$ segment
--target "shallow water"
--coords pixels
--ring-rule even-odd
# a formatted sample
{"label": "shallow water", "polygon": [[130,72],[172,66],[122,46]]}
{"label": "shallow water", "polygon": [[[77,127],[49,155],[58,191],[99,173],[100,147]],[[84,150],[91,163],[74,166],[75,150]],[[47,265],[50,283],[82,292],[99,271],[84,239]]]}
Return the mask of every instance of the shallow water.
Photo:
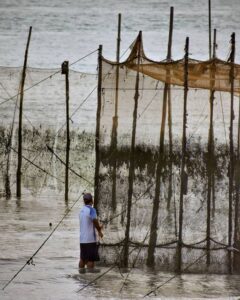
{"label": "shallow water", "polygon": [[[173,58],[182,58],[186,34],[190,36],[190,50],[193,58],[208,59],[208,41],[207,2],[191,1],[191,10],[189,10],[189,1],[184,0],[171,2],[150,0],[133,1],[78,1],[10,0],[1,0],[0,5],[0,49],[1,65],[14,67],[22,65],[28,29],[32,24],[33,32],[29,54],[29,66],[51,68],[59,68],[63,60],[68,59],[72,62],[97,48],[99,44],[103,44],[104,54],[107,58],[115,59],[115,51],[117,15],[120,11],[123,15],[122,30],[122,54],[135,38],[139,30],[143,30],[146,54],[153,59],[164,59],[166,55],[169,14],[169,5],[175,5],[175,17],[173,41]],[[112,270],[80,293],[77,291],[99,276],[98,274],[78,274],[77,266],[79,253],[78,236],[78,211],[81,205],[79,201],[72,211],[33,260],[35,265],[28,265],[4,291],[0,291],[0,299],[49,299],[130,298],[139,299],[155,287],[162,284],[175,275],[171,273],[144,269],[132,269],[123,288],[125,272],[122,277],[117,268]],[[67,209],[63,199],[63,188],[55,183],[46,189],[41,177],[42,186],[35,189],[31,182],[27,182],[21,201],[15,199],[7,200],[0,198],[0,287],[2,288],[6,283],[25,263],[51,232],[49,225],[50,221],[55,226]],[[175,278],[158,290],[157,298],[191,298],[240,299],[240,276],[186,274]],[[239,48],[239,21],[240,13],[238,0],[213,2],[213,27],[217,28],[218,56],[225,59],[229,52],[230,35],[234,30],[237,35],[237,48]],[[51,121],[58,129],[64,122],[64,113],[53,118],[51,113],[55,107],[59,106],[59,102],[54,102],[52,106],[48,106],[48,114],[41,114],[44,110],[42,104],[32,102],[28,107],[26,102],[25,111],[28,117],[36,126]],[[89,117],[90,130],[94,130],[95,122],[96,93],[92,99],[84,108],[82,115],[73,120],[76,124],[80,119],[81,130],[88,129],[86,125]],[[77,65],[77,69],[83,72],[96,73],[97,53]],[[96,77],[92,78],[78,94],[80,98],[75,98],[74,109],[92,89],[96,84]],[[9,111],[5,114],[2,106],[1,122],[4,126],[12,121]],[[70,206],[84,187],[78,187],[78,194],[76,190],[77,183],[75,187],[75,193],[71,195]],[[101,274],[108,270],[109,266],[100,266]],[[105,242],[111,238],[106,231]],[[239,55],[237,50],[236,58],[239,63]],[[2,90],[1,96],[7,97]],[[36,175],[35,181],[40,181]],[[35,193],[41,191],[41,196]]]}
{"label": "shallow water", "polygon": [[[80,200],[57,230],[35,257],[33,261],[34,265],[27,265],[24,269],[5,290],[0,292],[0,298],[8,300],[17,298],[18,299],[82,299],[86,298],[90,299],[101,298],[105,299],[132,298],[137,300],[175,275],[168,272],[155,271],[145,268],[141,269],[137,268],[131,269],[128,275],[123,269],[121,274],[117,267],[113,269],[80,292],[77,291],[108,270],[112,266],[98,266],[102,273],[94,273],[79,274],[77,269],[79,251],[78,244],[78,211],[81,205]],[[33,197],[25,192],[23,198],[20,202],[13,198],[9,202],[1,198],[0,205],[0,229],[1,233],[0,254],[0,284],[2,288],[6,283],[24,264],[51,232],[49,225],[50,221],[55,226],[67,209],[63,199],[55,193],[42,196]],[[157,298],[189,298],[237,299],[240,294],[240,276],[184,274],[176,277],[167,283],[156,292]],[[106,232],[106,241],[109,236]]]}

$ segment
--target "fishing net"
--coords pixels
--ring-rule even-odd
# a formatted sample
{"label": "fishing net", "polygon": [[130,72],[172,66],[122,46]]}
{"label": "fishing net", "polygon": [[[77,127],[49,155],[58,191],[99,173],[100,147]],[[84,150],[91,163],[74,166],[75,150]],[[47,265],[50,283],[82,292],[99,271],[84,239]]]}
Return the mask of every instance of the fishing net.
{"label": "fishing net", "polygon": [[[60,200],[64,196],[65,173],[66,141],[66,90],[65,76],[61,74],[61,69],[40,69],[27,67],[24,91],[23,109],[22,152],[22,192],[24,198],[28,193],[33,195],[40,194],[49,197],[58,195]],[[73,70],[69,70],[70,151],[70,167],[75,173],[69,170],[69,199],[75,199],[88,185],[87,190],[93,190],[94,159],[96,88],[97,78],[96,74],[88,74]],[[20,86],[22,74],[22,68],[0,67],[0,90],[1,98],[0,102],[1,120],[0,128],[1,148],[1,194],[5,196],[7,188],[13,196],[16,192],[16,173],[17,167],[18,133],[20,90]],[[83,172],[85,177],[92,185],[82,178]],[[76,69],[80,67],[76,65]]]}
{"label": "fishing net", "polygon": [[[185,170],[182,179],[181,174],[184,93],[184,60],[173,62],[153,62],[145,56],[141,41],[138,37],[133,47],[131,54],[125,62],[119,64],[102,58],[101,89],[99,107],[100,112],[99,125],[99,165],[96,194],[98,210],[102,220],[106,225],[105,246],[101,254],[108,260],[115,261],[121,259],[141,266],[145,264],[169,270],[176,270],[179,245],[179,220],[180,210],[183,209],[182,242],[180,246],[182,250],[181,261],[182,270],[202,255],[204,256],[192,266],[191,271],[225,272],[232,257],[226,249],[231,234],[231,246],[233,242],[233,233],[229,231],[229,221],[236,231],[237,222],[232,222],[238,215],[235,197],[233,203],[229,207],[229,193],[230,137],[229,133],[231,105],[231,84],[230,77],[232,64],[215,59],[205,62],[189,59],[187,107]],[[237,116],[239,109],[239,66],[234,64],[234,111]],[[211,90],[214,90],[212,150],[213,154],[209,157],[210,100]],[[233,133],[234,155],[237,156],[238,132],[238,116],[233,119]],[[181,181],[184,186],[183,207],[180,207],[180,199]],[[159,154],[161,131],[163,135],[164,146],[163,151]],[[238,186],[238,172],[235,168],[234,189]],[[166,114],[163,111],[164,98],[167,102]],[[129,179],[133,171],[133,180]]]}

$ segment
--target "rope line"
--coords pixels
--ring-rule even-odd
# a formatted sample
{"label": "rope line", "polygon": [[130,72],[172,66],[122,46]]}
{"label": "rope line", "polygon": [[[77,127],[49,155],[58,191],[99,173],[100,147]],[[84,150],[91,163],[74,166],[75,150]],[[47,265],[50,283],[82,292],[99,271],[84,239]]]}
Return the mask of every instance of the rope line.
{"label": "rope line", "polygon": [[[38,85],[51,78],[57,74],[61,72],[61,69],[58,70],[50,75],[44,78],[38,82],[29,87],[25,89],[24,88],[24,92],[28,91],[34,87]],[[98,51],[98,49],[97,49],[93,51],[77,60],[69,65],[70,66],[71,66],[84,59],[89,56]],[[0,106],[5,103],[11,100],[20,95],[20,93],[17,94],[11,97],[0,103]]]}
{"label": "rope line", "polygon": [[[59,178],[46,171],[46,170],[37,165],[32,161],[27,158],[23,155],[22,154],[22,158],[24,158],[27,162],[31,164],[35,167],[51,177],[52,177],[58,180],[63,183],[65,182],[63,181]],[[18,152],[15,148],[11,147],[11,148],[15,153],[19,153]]]}
{"label": "rope line", "polygon": [[[146,294],[145,294],[143,298],[144,298],[151,295],[152,294],[154,294],[156,297],[156,291],[174,279],[180,275],[176,274],[170,278],[160,285],[158,286],[157,287]],[[183,273],[184,272],[189,269],[189,268],[195,264],[205,256],[208,254],[205,253],[199,257],[193,262],[183,269]]]}
{"label": "rope line", "polygon": [[[74,170],[70,167],[68,167],[69,170],[78,177],[82,179],[88,183],[89,184],[94,186],[94,184],[87,179],[83,177],[83,176],[79,174]],[[65,167],[66,165],[66,163],[55,153],[51,147],[47,145],[47,149],[61,162]]]}
{"label": "rope line", "polygon": [[[39,247],[33,254],[25,263],[13,276],[4,286],[2,289],[3,290],[5,290],[8,285],[21,273],[26,266],[26,265],[33,264],[33,259],[43,247],[50,238],[60,225],[63,221],[68,215],[76,204],[80,199],[81,195],[77,198],[77,199],[67,211],[63,216],[55,227],[45,240],[42,243]],[[87,189],[87,186],[86,187]]]}

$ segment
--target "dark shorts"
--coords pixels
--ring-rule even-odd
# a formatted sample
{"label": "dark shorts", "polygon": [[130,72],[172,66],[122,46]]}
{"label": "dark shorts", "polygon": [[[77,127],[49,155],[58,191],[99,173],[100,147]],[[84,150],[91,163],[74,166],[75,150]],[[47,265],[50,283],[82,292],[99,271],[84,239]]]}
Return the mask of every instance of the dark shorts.
{"label": "dark shorts", "polygon": [[100,246],[96,243],[80,243],[80,258],[85,261],[98,261],[100,260],[98,252],[98,247]]}

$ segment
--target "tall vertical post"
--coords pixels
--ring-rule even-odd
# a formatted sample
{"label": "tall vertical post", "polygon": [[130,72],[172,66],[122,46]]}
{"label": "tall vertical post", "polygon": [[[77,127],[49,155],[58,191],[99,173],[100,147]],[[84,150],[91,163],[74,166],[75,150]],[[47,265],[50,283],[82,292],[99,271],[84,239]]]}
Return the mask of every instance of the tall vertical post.
{"label": "tall vertical post", "polygon": [[111,145],[111,152],[113,169],[112,170],[112,207],[114,211],[116,208],[116,175],[117,165],[116,160],[117,142],[117,138],[118,118],[118,106],[119,86],[119,71],[120,53],[121,33],[121,14],[118,14],[118,30],[117,43],[116,60],[117,64],[116,69],[116,80],[115,101],[115,109],[112,126]]}
{"label": "tall vertical post", "polygon": [[[214,166],[212,169],[211,190],[212,188],[212,216],[216,215],[215,214],[215,177]],[[213,46],[213,56],[212,54],[213,59],[216,58],[216,54],[217,44],[216,40],[217,36],[217,31],[218,30],[214,29]],[[214,151],[215,147],[214,142],[214,133],[213,131],[212,140],[212,154],[214,155]],[[214,81],[215,79],[215,74],[214,76]],[[215,156],[213,156],[213,157],[214,158]]]}
{"label": "tall vertical post", "polygon": [[27,63],[29,46],[31,37],[32,27],[30,27],[29,30],[28,38],[25,53],[23,69],[22,74],[21,84],[20,97],[19,114],[19,118],[18,137],[18,162],[16,178],[17,183],[16,188],[16,195],[19,199],[21,196],[21,180],[22,172],[21,174],[22,162],[22,121],[23,109],[24,89],[26,74]]}
{"label": "tall vertical post", "polygon": [[135,87],[134,104],[133,118],[132,131],[131,147],[130,154],[129,176],[128,179],[128,191],[127,214],[127,219],[123,252],[123,266],[128,268],[129,250],[130,227],[131,219],[131,211],[132,203],[133,187],[135,167],[135,143],[136,137],[137,115],[138,110],[139,88],[139,72],[141,55],[142,37],[142,32],[140,31],[137,42],[137,70]]}
{"label": "tall vertical post", "polygon": [[70,143],[70,136],[69,117],[69,63],[68,61],[64,61],[62,64],[62,74],[65,75],[65,81],[66,101],[66,140],[67,138],[66,147],[66,157],[65,176],[65,201],[68,202],[69,184],[69,163]]}
{"label": "tall vertical post", "polygon": [[209,59],[211,59],[212,55],[212,40],[211,33],[212,35],[211,29],[212,31],[211,18],[211,0],[208,0],[208,16],[209,32]]}
{"label": "tall vertical post", "polygon": [[98,87],[97,94],[98,92],[97,100],[97,104],[96,123],[95,144],[95,153],[96,161],[95,165],[94,188],[94,206],[98,211],[99,193],[99,180],[100,160],[100,125],[101,117],[102,97],[102,45],[99,45],[98,56]]}
{"label": "tall vertical post", "polygon": [[217,31],[218,30],[214,29],[214,33],[213,48],[213,53],[212,57],[215,58],[216,58],[216,54],[217,44],[216,39],[217,35]]}
{"label": "tall vertical post", "polygon": [[188,69],[189,47],[189,37],[186,38],[185,51],[184,73],[184,98],[183,119],[183,124],[182,145],[182,149],[181,170],[181,179],[180,192],[179,213],[179,230],[178,235],[177,256],[177,267],[176,271],[180,273],[182,269],[182,238],[183,216],[183,198],[185,187],[185,179],[184,181],[185,173],[185,167],[186,145],[186,138],[187,116],[187,107],[188,85]]}
{"label": "tall vertical post", "polygon": [[[165,158],[164,147],[165,132],[165,128],[167,109],[167,104],[169,104],[168,113],[169,131],[169,135],[171,135],[171,106],[170,89],[170,85],[166,82],[164,86],[163,98],[162,111],[162,118],[159,139],[159,147],[158,160],[156,172],[156,180],[155,193],[153,203],[150,231],[149,245],[148,249],[147,264],[149,267],[154,266],[155,262],[154,252],[155,252],[157,238],[158,218],[160,199],[161,179],[163,164]],[[173,29],[173,6],[170,9],[170,18],[169,35],[167,56],[167,60],[171,60],[172,33]],[[166,76],[167,82],[169,79],[169,72],[167,72]],[[172,177],[172,172],[170,168],[170,181]],[[170,159],[171,161],[171,153],[172,147],[170,150]],[[171,183],[169,183],[170,188],[171,190]],[[171,138],[169,142],[171,145]],[[168,198],[168,203],[170,200]],[[172,165],[170,161],[171,166]]]}
{"label": "tall vertical post", "polygon": [[156,172],[156,178],[155,193],[153,203],[150,232],[149,244],[147,261],[147,265],[151,267],[152,266],[154,265],[155,261],[154,254],[156,245],[157,237],[158,222],[158,218],[160,199],[161,180],[162,174],[163,164],[165,159],[164,146],[165,129],[166,117],[167,101],[168,89],[168,85],[169,84],[165,83],[163,96],[162,113],[162,118],[160,134],[160,141],[158,157],[158,162]]}
{"label": "tall vertical post", "polygon": [[235,213],[234,234],[234,246],[238,251],[234,251],[233,264],[233,269],[234,273],[240,274],[240,252],[237,252],[240,251],[240,219],[239,221],[240,215],[240,202],[239,204],[240,182],[240,96],[239,98],[239,102],[238,121],[238,131],[237,152],[237,158],[235,176],[235,188],[236,192],[235,205]]}
{"label": "tall vertical post", "polygon": [[[172,85],[168,84],[168,90],[167,88],[168,98],[168,118],[169,138],[169,161],[170,159],[169,166],[169,173],[170,171],[169,178],[168,199],[168,209],[170,208],[170,204],[172,195],[172,111],[171,92],[171,86]],[[174,11],[174,7],[170,7],[170,13],[169,32],[168,42],[167,61],[171,62],[172,57],[172,43],[173,29]],[[169,72],[168,71],[167,77],[169,76]]]}
{"label": "tall vertical post", "polygon": [[[230,149],[230,153],[229,174],[229,207],[228,238],[228,246],[231,247],[232,245],[233,222],[233,186],[234,164],[234,152],[233,135],[233,131],[234,109],[234,72],[235,50],[235,33],[232,33],[231,38],[231,51],[230,60],[231,64],[230,79],[231,90],[230,123],[229,131]],[[233,271],[233,267],[232,252],[228,251],[229,271],[230,275]]]}
{"label": "tall vertical post", "polygon": [[208,144],[208,150],[207,171],[208,179],[207,200],[207,227],[206,231],[207,253],[207,265],[209,268],[210,264],[210,253],[211,239],[210,241],[211,235],[211,207],[212,193],[213,175],[214,177],[213,170],[213,161],[214,157],[213,155],[214,151],[213,134],[214,136],[213,129],[213,108],[214,104],[215,84],[215,71],[216,67],[215,64],[215,60],[213,60],[211,65],[210,76],[210,123],[209,127]]}

